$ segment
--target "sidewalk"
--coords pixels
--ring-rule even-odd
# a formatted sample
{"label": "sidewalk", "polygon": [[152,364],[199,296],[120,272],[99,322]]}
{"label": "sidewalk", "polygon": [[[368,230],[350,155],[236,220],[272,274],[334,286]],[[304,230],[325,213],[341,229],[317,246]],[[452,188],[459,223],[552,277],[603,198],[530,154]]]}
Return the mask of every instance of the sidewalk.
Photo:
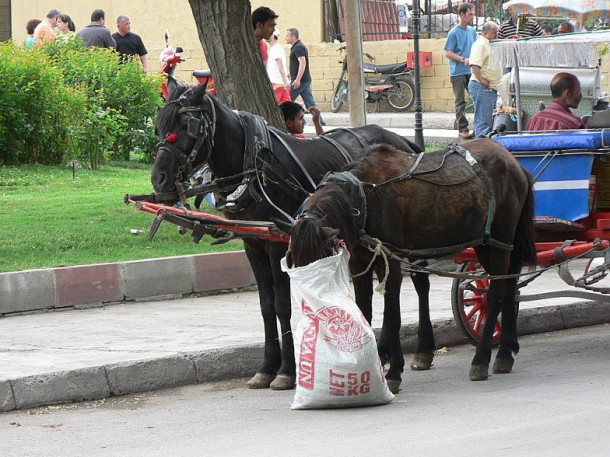
{"label": "sidewalk", "polygon": [[[423,135],[426,146],[443,146],[460,141],[458,131],[454,129],[455,113],[422,112]],[[396,112],[384,112],[380,113],[366,113],[366,123],[379,125],[401,135],[413,140],[415,136],[415,112],[402,113]],[[330,113],[325,111],[322,115],[327,125],[323,128],[327,131],[333,128],[349,126],[350,122],[349,112]],[[305,128],[305,134],[309,136],[315,136],[315,130],[311,122],[311,116],[305,115],[308,124]],[[467,114],[471,129],[474,124],[474,114]]]}

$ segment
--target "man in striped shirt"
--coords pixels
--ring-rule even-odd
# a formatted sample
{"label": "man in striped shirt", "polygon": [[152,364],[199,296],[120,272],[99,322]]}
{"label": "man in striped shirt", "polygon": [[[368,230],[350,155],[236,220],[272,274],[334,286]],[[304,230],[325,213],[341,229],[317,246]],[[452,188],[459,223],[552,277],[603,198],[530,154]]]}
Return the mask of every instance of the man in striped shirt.
{"label": "man in striped shirt", "polygon": [[501,24],[499,29],[497,39],[509,39],[517,36],[521,37],[538,36],[542,36],[543,32],[540,26],[533,20],[527,18],[527,14],[522,14],[517,17],[512,16],[506,21]]}
{"label": "man in striped shirt", "polygon": [[582,98],[581,86],[577,77],[571,73],[561,72],[556,75],[552,80],[550,86],[553,97],[547,108],[534,115],[528,122],[527,130],[533,131],[552,130],[577,129],[586,128],[581,118],[571,113],[570,108],[577,108]]}

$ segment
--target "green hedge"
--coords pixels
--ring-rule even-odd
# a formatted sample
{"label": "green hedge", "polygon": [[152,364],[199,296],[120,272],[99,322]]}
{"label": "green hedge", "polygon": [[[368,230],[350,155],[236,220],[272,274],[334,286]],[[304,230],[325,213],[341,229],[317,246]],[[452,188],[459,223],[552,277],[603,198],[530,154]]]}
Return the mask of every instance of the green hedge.
{"label": "green hedge", "polygon": [[59,164],[75,160],[91,168],[97,168],[107,159],[129,159],[132,151],[140,152],[140,156],[148,156],[155,141],[153,120],[159,103],[160,80],[157,75],[146,75],[137,61],[119,62],[118,56],[114,51],[95,47],[85,48],[78,36],[65,40],[58,40],[43,46],[23,48],[10,42],[0,43],[0,77],[4,86],[0,93],[0,165],[17,165],[22,163]]}

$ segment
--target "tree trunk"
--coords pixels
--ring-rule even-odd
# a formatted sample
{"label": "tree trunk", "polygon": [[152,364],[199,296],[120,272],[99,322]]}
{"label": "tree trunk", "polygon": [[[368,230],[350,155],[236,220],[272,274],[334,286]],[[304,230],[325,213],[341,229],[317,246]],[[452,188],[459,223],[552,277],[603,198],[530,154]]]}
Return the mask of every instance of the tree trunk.
{"label": "tree trunk", "polygon": [[219,99],[232,108],[249,112],[261,116],[271,125],[284,131],[286,130],[285,123],[263,63],[255,37],[251,19],[251,8],[249,0],[189,0],[205,55],[215,80]]}

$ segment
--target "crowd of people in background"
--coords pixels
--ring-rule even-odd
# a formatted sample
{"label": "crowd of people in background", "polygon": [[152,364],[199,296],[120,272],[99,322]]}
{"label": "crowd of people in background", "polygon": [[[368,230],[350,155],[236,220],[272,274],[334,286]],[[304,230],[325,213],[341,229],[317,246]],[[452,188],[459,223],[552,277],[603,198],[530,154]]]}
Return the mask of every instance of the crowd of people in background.
{"label": "crowd of people in background", "polygon": [[59,39],[67,39],[71,36],[77,36],[83,40],[85,46],[94,46],[115,49],[123,60],[136,55],[141,63],[143,70],[147,71],[147,51],[140,36],[131,32],[131,25],[129,17],[120,14],[117,19],[117,32],[112,34],[106,26],[106,19],[105,12],[101,9],[95,9],[91,15],[91,23],[76,32],[76,27],[70,16],[57,9],[51,9],[43,20],[31,19],[26,24],[26,29],[28,36],[25,42],[26,47]]}
{"label": "crowd of people in background", "polygon": [[[445,47],[445,55],[449,61],[449,71],[455,102],[455,126],[461,139],[484,136],[492,130],[493,112],[496,105],[498,87],[502,76],[500,70],[489,68],[490,40],[503,39],[570,33],[578,31],[572,22],[561,23],[556,29],[548,25],[541,26],[527,15],[514,15],[500,24],[491,21],[484,24],[481,35],[477,38],[475,29],[471,25],[475,12],[474,4],[462,3],[458,9],[459,23],[449,31]],[[288,130],[295,136],[302,136],[305,112],[311,112],[317,135],[322,133],[324,123],[313,96],[312,83],[307,46],[300,40],[298,28],[286,28],[284,41],[291,46],[289,56],[280,42],[281,33],[277,28],[277,14],[269,8],[262,6],[252,11],[252,23],[261,58],[265,66],[277,100],[282,107]],[[147,71],[147,50],[140,36],[131,32],[130,18],[121,14],[117,19],[117,31],[113,35],[106,26],[105,12],[100,9],[93,10],[90,23],[76,33],[76,27],[70,16],[52,8],[43,20],[31,19],[26,24],[27,38],[24,45],[31,46],[75,35],[81,38],[86,46],[95,46],[115,49],[123,60],[135,55],[140,60],[143,70]],[[567,84],[571,95],[570,103],[558,101],[552,106],[556,109],[561,104],[565,112],[574,102],[574,77],[570,78],[564,75],[561,86]],[[467,91],[472,99],[475,113],[474,130],[470,132],[465,112]],[[298,97],[302,98],[305,108],[294,102]],[[551,83],[554,97],[557,90]]]}
{"label": "crowd of people in background", "polygon": [[[463,2],[458,8],[459,22],[449,32],[444,49],[446,57],[449,61],[449,68],[455,103],[455,125],[461,139],[485,136],[491,132],[493,125],[493,114],[497,103],[498,89],[503,79],[501,70],[489,67],[490,41],[496,39],[511,39],[515,38],[574,33],[577,29],[572,22],[563,22],[556,29],[549,25],[541,26],[526,14],[513,15],[499,25],[491,20],[483,25],[481,35],[477,38],[471,23],[475,15],[475,5]],[[466,101],[465,92],[468,92],[473,102],[474,112],[474,131],[470,132],[465,112]],[[565,112],[572,105],[562,103]],[[503,73],[509,73],[511,68],[506,68]],[[552,106],[557,109],[558,102]]]}

